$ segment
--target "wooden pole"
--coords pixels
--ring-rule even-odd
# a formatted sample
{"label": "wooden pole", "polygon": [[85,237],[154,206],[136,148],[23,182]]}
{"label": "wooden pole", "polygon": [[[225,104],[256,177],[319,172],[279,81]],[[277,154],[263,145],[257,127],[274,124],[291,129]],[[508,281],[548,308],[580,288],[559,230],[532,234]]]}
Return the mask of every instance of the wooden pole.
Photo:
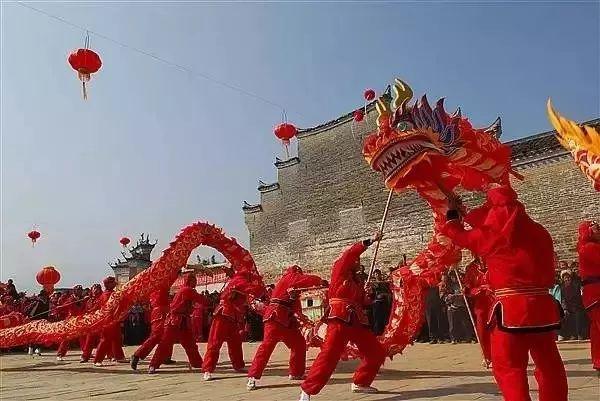
{"label": "wooden pole", "polygon": [[480,349],[483,359],[486,363],[486,368],[489,368],[488,361],[485,356],[483,349],[483,345],[480,338],[477,330],[475,321],[465,292],[456,265],[451,268],[455,273],[458,284],[464,300],[469,317],[472,324],[475,335],[478,342],[480,346]]}
{"label": "wooden pole", "polygon": [[[393,193],[393,189],[390,189],[386,204],[383,215],[380,225],[379,230],[382,235],[383,231],[387,217],[391,200]],[[373,273],[378,252],[381,241],[377,241],[375,247],[373,255],[369,273],[366,281],[365,286],[370,282]]]}

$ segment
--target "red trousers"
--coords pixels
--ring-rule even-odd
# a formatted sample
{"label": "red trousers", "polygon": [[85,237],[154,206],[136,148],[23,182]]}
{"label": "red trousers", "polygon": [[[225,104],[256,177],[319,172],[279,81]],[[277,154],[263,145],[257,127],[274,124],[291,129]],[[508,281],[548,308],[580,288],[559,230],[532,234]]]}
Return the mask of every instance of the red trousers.
{"label": "red trousers", "polygon": [[588,309],[588,314],[590,322],[590,329],[591,351],[591,355],[593,366],[593,368],[600,371],[600,305],[596,305],[596,306],[589,310]]}
{"label": "red trousers", "polygon": [[306,368],[306,356],[307,346],[304,338],[298,328],[287,328],[277,322],[271,321],[267,321],[264,326],[264,338],[255,355],[250,369],[248,373],[248,377],[252,377],[256,379],[260,379],[272,353],[277,343],[282,342],[290,349],[289,374],[293,376],[302,376]]}
{"label": "red trousers", "polygon": [[202,316],[192,315],[191,318],[192,332],[194,341],[199,342],[201,342],[203,338],[203,320]]}
{"label": "red trousers", "polygon": [[123,360],[125,357],[122,347],[122,339],[120,322],[118,323],[107,327],[103,330],[100,337],[100,341],[97,347],[95,356],[94,363],[101,363],[110,352],[115,360]]}
{"label": "red trousers", "polygon": [[[71,340],[65,340],[60,343],[60,344],[57,351],[57,356],[59,357],[65,357],[69,349],[70,344]],[[85,348],[87,337],[83,336],[78,338],[81,350],[83,351]]]}
{"label": "red trousers", "polygon": [[[134,352],[134,356],[144,360],[150,353],[160,342],[163,335],[164,329],[164,321],[157,321],[152,324],[151,328],[151,332],[149,336],[139,348]],[[161,363],[172,358],[172,345],[166,356],[165,360],[161,361]]]}
{"label": "red trousers", "polygon": [[81,358],[87,361],[91,356],[93,349],[97,344],[99,340],[98,335],[95,333],[91,334],[88,334],[85,338],[84,346],[82,349],[82,356]]}
{"label": "red trousers", "polygon": [[476,300],[473,304],[473,311],[475,322],[475,326],[480,343],[484,356],[487,361],[491,361],[491,345],[490,341],[491,333],[490,329],[487,326],[487,322],[489,315],[489,309],[491,306],[489,302],[484,301],[480,302]]}
{"label": "red trousers", "polygon": [[376,337],[367,327],[357,324],[347,324],[338,320],[329,320],[325,340],[320,352],[310,368],[307,378],[303,382],[301,386],[306,394],[313,395],[318,394],[330,378],[334,371],[348,342],[355,343],[361,355],[361,362],[354,374],[353,379],[354,383],[361,386],[370,386],[385,360],[386,352]]}
{"label": "red trousers", "polygon": [[503,395],[505,401],[531,401],[527,376],[527,368],[530,353],[535,365],[535,377],[538,383],[539,391],[539,401],[568,401],[568,385],[564,366],[555,341],[556,336],[553,331],[540,333],[513,333],[500,330],[496,326],[491,332],[491,344],[492,368],[494,376]]}
{"label": "red trousers", "polygon": [[216,315],[211,325],[203,366],[204,372],[214,372],[219,358],[220,349],[225,341],[227,344],[228,352],[231,363],[235,370],[240,370],[244,368],[245,364],[243,357],[242,342],[241,336],[239,332],[239,328],[236,322],[221,315]]}
{"label": "red trousers", "polygon": [[195,368],[199,368],[202,367],[202,358],[199,353],[197,345],[192,336],[191,328],[187,327],[180,328],[172,325],[167,325],[163,333],[158,346],[150,362],[150,367],[159,368],[162,363],[169,358],[172,353],[174,343],[178,341],[184,349],[188,358],[190,365]]}

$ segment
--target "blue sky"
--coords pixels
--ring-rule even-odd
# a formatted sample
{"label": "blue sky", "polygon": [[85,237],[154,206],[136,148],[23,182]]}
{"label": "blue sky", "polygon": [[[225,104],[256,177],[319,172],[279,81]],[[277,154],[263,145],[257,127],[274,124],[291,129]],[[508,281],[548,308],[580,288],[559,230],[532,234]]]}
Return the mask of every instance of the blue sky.
{"label": "blue sky", "polygon": [[[43,265],[54,264],[62,273],[61,285],[95,282],[112,272],[106,263],[119,256],[118,238],[146,232],[159,241],[155,257],[182,227],[198,219],[210,220],[247,244],[241,201],[257,202],[256,180],[273,181],[277,174],[271,162],[283,151],[272,135],[272,126],[281,119],[281,110],[92,35],[90,46],[100,54],[105,64],[89,85],[89,102],[82,101],[78,79],[65,60],[68,52],[83,45],[84,33],[17,4],[2,3],[2,281],[12,276],[20,287],[35,289],[34,275]],[[361,105],[364,88],[383,89],[396,75],[405,78],[419,95],[426,92],[431,99],[446,95],[449,109],[459,104],[476,125],[486,125],[501,114],[506,140],[550,129],[545,113],[545,101],[550,95],[561,112],[578,121],[600,116],[599,3],[490,3],[468,4],[416,3],[364,4],[117,4],[37,3],[33,6],[109,37],[258,94],[287,107],[289,119],[304,128],[332,119]],[[43,237],[33,250],[24,234],[36,223]]]}

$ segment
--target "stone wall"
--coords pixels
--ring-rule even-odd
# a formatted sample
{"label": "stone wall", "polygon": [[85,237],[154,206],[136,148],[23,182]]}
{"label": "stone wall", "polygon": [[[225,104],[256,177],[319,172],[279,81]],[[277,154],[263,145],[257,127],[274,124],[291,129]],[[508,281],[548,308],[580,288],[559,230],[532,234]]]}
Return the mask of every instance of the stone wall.
{"label": "stone wall", "polygon": [[[261,272],[268,278],[276,277],[285,266],[294,263],[327,276],[332,263],[344,247],[376,230],[381,218],[388,194],[379,175],[371,170],[362,157],[361,153],[363,137],[373,130],[375,117],[372,111],[368,115],[368,123],[355,127],[349,116],[300,133],[298,139],[298,158],[276,163],[278,174],[277,183],[259,186],[261,204],[245,206],[245,220],[250,236],[250,249]],[[547,227],[556,241],[556,249],[561,258],[570,259],[575,257],[576,226],[582,217],[600,218],[600,195],[595,193],[567,154],[553,143],[538,153],[536,141],[552,139],[552,132],[513,142],[519,147],[533,147],[527,155],[514,163],[518,171],[526,177],[523,183],[515,182],[515,187],[531,215]],[[384,268],[391,266],[401,260],[403,252],[412,257],[426,245],[432,233],[431,212],[413,190],[393,197],[377,264]],[[469,194],[465,202],[471,206],[481,202],[482,197]],[[365,264],[370,263],[371,251],[366,251],[361,262]]]}

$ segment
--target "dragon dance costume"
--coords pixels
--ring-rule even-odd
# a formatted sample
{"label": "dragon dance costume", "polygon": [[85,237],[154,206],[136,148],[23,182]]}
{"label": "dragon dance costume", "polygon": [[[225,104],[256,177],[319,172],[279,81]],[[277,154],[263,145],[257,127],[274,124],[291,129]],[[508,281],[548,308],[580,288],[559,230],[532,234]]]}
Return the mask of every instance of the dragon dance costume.
{"label": "dragon dance costume", "polygon": [[495,296],[496,301],[491,310],[488,322],[491,326],[491,357],[494,376],[506,401],[530,400],[527,373],[528,358],[530,353],[536,366],[535,376],[539,384],[539,401],[566,401],[568,397],[568,388],[565,369],[556,344],[554,330],[560,327],[560,312],[549,290],[554,282],[554,255],[552,239],[547,231],[527,215],[514,190],[507,185],[491,189],[487,192],[487,202],[481,207],[470,212],[464,219],[473,229],[465,230],[458,218],[458,212],[450,209],[444,232],[457,245],[468,249],[480,256],[488,268],[489,285]]}
{"label": "dragon dance costume", "polygon": [[[150,303],[151,311],[150,315],[151,331],[149,336],[139,348],[134,353],[131,366],[135,370],[140,359],[145,359],[150,353],[160,342],[164,332],[164,323],[169,311],[169,288],[165,287],[151,294],[150,299]],[[166,356],[167,360],[170,360],[172,355],[172,346]]]}
{"label": "dragon dance costume", "polygon": [[150,365],[149,373],[154,373],[160,366],[163,362],[167,360],[172,352],[173,345],[177,340],[184,349],[188,358],[191,367],[198,368],[202,367],[202,359],[199,353],[197,345],[193,337],[190,317],[194,303],[207,304],[208,302],[205,297],[197,292],[195,288],[197,283],[195,274],[188,273],[184,277],[184,282],[181,288],[177,292],[170,305],[170,309],[164,323],[164,330],[158,347],[152,358]]}
{"label": "dragon dance costume", "polygon": [[[86,305],[86,301],[83,297],[83,288],[79,285],[74,287],[73,292],[66,300],[63,307],[66,308],[66,316],[68,317],[79,316],[85,313]],[[63,340],[60,344],[57,351],[57,360],[61,361],[68,351],[70,343],[70,340]],[[78,339],[82,351],[84,350],[86,341],[86,336],[80,336]]]}
{"label": "dragon dance costume", "polygon": [[348,343],[352,342],[357,346],[361,359],[361,363],[353,375],[353,389],[368,389],[376,391],[370,387],[386,357],[386,351],[368,326],[368,320],[363,309],[365,298],[364,284],[356,276],[355,271],[360,265],[359,261],[360,255],[372,244],[371,240],[366,240],[348,247],[333,264],[329,289],[329,302],[324,317],[328,325],[324,343],[301,386],[303,393],[300,399],[309,399],[310,395],[318,394],[325,385],[333,373]]}
{"label": "dragon dance costume", "polygon": [[583,282],[583,302],[588,314],[590,322],[591,356],[594,369],[600,370],[600,239],[600,229],[597,224],[589,221],[583,221],[579,227],[579,236],[577,249],[579,257],[579,272]]}
{"label": "dragon dance costume", "polygon": [[248,389],[254,389],[256,380],[260,379],[272,353],[277,343],[282,342],[290,349],[289,372],[290,378],[301,379],[305,372],[306,366],[306,356],[307,346],[306,341],[300,330],[297,316],[303,320],[307,318],[302,315],[298,289],[314,287],[321,285],[323,281],[320,277],[303,273],[300,267],[291,265],[279,280],[273,289],[270,301],[263,314],[264,330],[264,338],[257,350],[248,374],[249,378]]}
{"label": "dragon dance costume", "polygon": [[[117,320],[103,329],[100,335],[100,341],[97,347],[96,354],[94,360],[94,365],[101,365],[103,361],[108,354],[112,355],[112,358],[118,361],[124,361],[125,357],[122,346],[121,320]],[[103,280],[105,290],[98,299],[98,303],[100,307],[106,303],[112,295],[117,284],[116,277],[109,276]]]}
{"label": "dragon dance costume", "polygon": [[241,372],[245,366],[242,347],[242,337],[241,333],[248,304],[248,294],[257,297],[264,295],[265,289],[260,277],[250,272],[242,271],[234,273],[221,293],[219,304],[214,311],[206,350],[203,364],[204,380],[210,380],[217,364],[221,347],[226,341],[229,356],[233,369]]}
{"label": "dragon dance costume", "polygon": [[486,272],[482,270],[482,264],[478,261],[474,261],[466,267],[465,274],[463,281],[467,297],[471,300],[473,313],[475,321],[476,329],[486,364],[491,360],[490,332],[487,328],[487,322],[493,302],[493,295],[489,286]]}

